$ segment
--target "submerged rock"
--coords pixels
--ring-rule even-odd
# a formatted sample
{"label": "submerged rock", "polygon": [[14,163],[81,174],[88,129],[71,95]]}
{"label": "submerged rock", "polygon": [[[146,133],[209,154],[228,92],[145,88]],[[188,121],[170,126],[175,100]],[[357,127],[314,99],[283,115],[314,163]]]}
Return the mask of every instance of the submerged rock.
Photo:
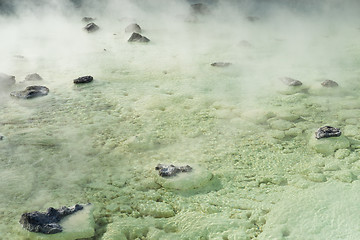
{"label": "submerged rock", "polygon": [[99,25],[98,27],[95,23],[91,22],[87,24],[84,28],[87,32],[94,32],[98,30],[99,29]]}
{"label": "submerged rock", "polygon": [[50,208],[45,212],[38,212],[38,211],[27,213],[23,213],[19,221],[25,229],[31,232],[35,232],[47,234],[53,234],[58,233],[63,231],[62,227],[59,223],[64,217],[83,209],[83,206],[78,204],[73,207],[69,208],[64,206],[58,209]]}
{"label": "submerged rock", "polygon": [[227,67],[231,65],[231,63],[227,62],[215,62],[211,64],[211,66],[218,67]]}
{"label": "submerged rock", "polygon": [[175,176],[180,172],[190,172],[192,169],[189,165],[183,166],[178,167],[173,165],[168,165],[158,164],[154,169],[159,171],[159,175],[163,177],[168,177]]}
{"label": "submerged rock", "polygon": [[81,77],[80,77],[76,79],[73,80],[73,81],[75,84],[79,84],[88,83],[93,81],[93,77],[91,76],[83,76]]}
{"label": "submerged rock", "polygon": [[281,81],[288,86],[298,86],[302,85],[302,82],[298,80],[287,77],[283,77],[279,79],[281,80]]}
{"label": "submerged rock", "polygon": [[49,93],[49,89],[47,87],[43,86],[29,86],[24,89],[26,90],[20,91],[15,91],[10,93],[11,96],[19,98],[28,99],[46,95]]}
{"label": "submerged rock", "polygon": [[25,77],[25,81],[39,81],[43,80],[41,76],[39,74],[35,73],[31,74],[29,74]]}
{"label": "submerged rock", "polygon": [[96,19],[95,18],[89,17],[84,17],[83,16],[82,21],[87,23],[92,22]]}
{"label": "submerged rock", "polygon": [[139,33],[133,32],[131,36],[128,40],[128,42],[149,42],[150,40],[144,36],[140,35]]}
{"label": "submerged rock", "polygon": [[332,80],[326,80],[321,83],[321,84],[323,87],[332,88],[340,86],[338,84],[338,83]]}
{"label": "submerged rock", "polygon": [[140,26],[138,24],[134,23],[133,23],[129,25],[125,28],[125,32],[129,33],[132,32],[141,33],[141,31],[142,31]]}
{"label": "submerged rock", "polygon": [[317,139],[333,137],[339,137],[341,134],[340,128],[336,128],[329,126],[325,126],[320,128],[315,132],[315,138]]}
{"label": "submerged rock", "polygon": [[8,75],[4,73],[0,73],[0,86],[3,87],[8,87],[14,84],[15,84],[15,76]]}

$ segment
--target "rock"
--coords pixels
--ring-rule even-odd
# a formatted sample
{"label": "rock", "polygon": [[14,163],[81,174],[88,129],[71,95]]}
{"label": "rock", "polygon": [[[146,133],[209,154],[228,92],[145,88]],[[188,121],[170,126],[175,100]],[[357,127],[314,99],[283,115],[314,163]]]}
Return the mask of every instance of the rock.
{"label": "rock", "polygon": [[91,76],[83,76],[81,77],[80,77],[76,79],[73,80],[73,81],[75,84],[79,84],[88,83],[93,81],[93,77]]}
{"label": "rock", "polygon": [[147,38],[135,32],[133,32],[131,36],[128,40],[128,42],[148,42],[151,41]]}
{"label": "rock", "polygon": [[41,76],[39,74],[35,73],[31,74],[30,74],[25,77],[25,81],[39,81],[43,80]]}
{"label": "rock", "polygon": [[302,82],[298,80],[287,77],[283,77],[279,79],[285,84],[289,86],[298,86],[302,85]]}
{"label": "rock", "polygon": [[341,132],[339,128],[335,128],[330,126],[326,126],[319,128],[315,133],[315,137],[316,139],[332,137],[339,137],[341,134]]}
{"label": "rock", "polygon": [[15,84],[15,76],[8,75],[4,73],[0,73],[0,87],[8,87],[14,84]]}
{"label": "rock", "polygon": [[175,176],[178,174],[176,173],[185,172],[190,172],[192,169],[189,165],[183,166],[178,167],[173,165],[168,165],[158,164],[154,169],[159,171],[159,175],[163,177],[170,177]]}
{"label": "rock", "polygon": [[132,32],[141,33],[141,31],[142,31],[140,26],[138,24],[134,23],[133,23],[129,25],[125,28],[125,32],[129,33]]}
{"label": "rock", "polygon": [[211,66],[218,67],[227,67],[231,65],[231,63],[227,62],[215,62],[211,64]]}
{"label": "rock", "polygon": [[334,138],[325,138],[317,139],[312,136],[311,137],[309,143],[310,147],[314,149],[315,151],[324,155],[332,155],[336,150],[341,149],[346,149],[350,147],[350,142],[345,136],[341,136]]}
{"label": "rock", "polygon": [[197,4],[192,4],[191,6],[191,10],[192,14],[196,14],[205,15],[210,13],[210,10],[209,9],[205,4],[201,3],[195,3]]}
{"label": "rock", "polygon": [[20,221],[19,221],[25,229],[31,232],[37,232],[47,234],[53,234],[58,233],[63,231],[63,227],[59,224],[60,220],[67,216],[76,212],[83,209],[83,206],[78,204],[73,207],[69,208],[64,206],[58,209],[50,208],[44,213],[36,211],[35,212],[27,213],[22,214]]}
{"label": "rock", "polygon": [[95,18],[89,17],[84,17],[83,16],[82,21],[87,23],[92,22],[96,19]]}
{"label": "rock", "polygon": [[87,24],[84,28],[87,32],[94,32],[98,30],[99,28],[95,23],[91,22]]}
{"label": "rock", "polygon": [[339,86],[338,83],[334,82],[336,81],[330,80],[326,80],[324,81],[320,84],[324,87],[331,88],[337,87]]}
{"label": "rock", "polygon": [[28,99],[46,95],[49,93],[49,89],[47,87],[43,86],[29,86],[24,89],[26,90],[20,91],[15,91],[10,93],[11,96],[19,98]]}
{"label": "rock", "polygon": [[3,140],[4,140],[4,136],[2,135],[0,135],[0,141]]}

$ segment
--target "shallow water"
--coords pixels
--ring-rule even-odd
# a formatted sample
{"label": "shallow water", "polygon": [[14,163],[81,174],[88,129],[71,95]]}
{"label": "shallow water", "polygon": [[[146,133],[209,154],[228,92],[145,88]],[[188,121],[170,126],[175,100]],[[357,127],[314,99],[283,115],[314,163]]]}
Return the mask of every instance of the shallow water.
{"label": "shallow water", "polygon": [[[351,21],[331,22],[324,16],[313,16],[305,19],[297,15],[290,21],[292,28],[279,24],[289,19],[286,14],[249,23],[242,12],[232,20],[216,12],[214,17],[201,17],[198,23],[184,22],[183,17],[163,15],[156,22],[151,15],[141,15],[137,22],[144,28],[144,35],[152,39],[149,44],[129,44],[124,29],[130,20],[100,18],[95,22],[102,28],[99,32],[88,34],[82,31],[81,17],[75,18],[32,17],[27,23],[15,19],[0,31],[1,35],[15,40],[2,45],[1,70],[16,76],[17,84],[10,89],[4,89],[0,99],[0,131],[4,138],[0,143],[0,236],[4,239],[20,239],[26,236],[36,239],[35,235],[27,235],[18,223],[22,213],[30,211],[45,211],[49,206],[58,207],[90,202],[94,205],[96,239],[249,239],[334,239],[359,239],[359,231],[346,223],[356,221],[359,166],[359,130],[357,122],[360,115],[358,65],[360,56],[358,18]],[[211,181],[205,180],[197,188],[181,190],[166,187],[154,169],[158,163],[196,166],[193,175],[212,174]],[[325,156],[314,150],[311,141],[317,128],[326,125],[340,127],[350,144]],[[28,100],[10,98],[8,91],[25,88],[26,84],[21,82],[26,74],[38,72],[45,79],[39,83],[50,88],[49,96]],[[303,87],[292,89],[283,85],[277,78],[284,75],[303,81]],[[95,80],[91,84],[74,85],[71,80],[83,75],[93,75]],[[320,85],[322,77],[338,81],[340,88],[326,90]],[[232,62],[228,68],[214,68],[210,64],[217,61]],[[24,31],[34,24],[42,28],[33,32]],[[238,44],[244,39],[253,45],[249,47]],[[231,8],[223,7],[222,11],[233,13]],[[13,55],[25,55],[14,59]]]}

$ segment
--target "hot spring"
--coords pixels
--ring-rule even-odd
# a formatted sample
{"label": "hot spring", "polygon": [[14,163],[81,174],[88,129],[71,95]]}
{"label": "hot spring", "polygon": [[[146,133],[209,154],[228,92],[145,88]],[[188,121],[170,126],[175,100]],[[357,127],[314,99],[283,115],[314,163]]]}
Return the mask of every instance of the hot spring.
{"label": "hot spring", "polygon": [[[271,0],[213,1],[132,1],[30,0],[1,0],[0,5],[0,72],[15,77],[16,84],[0,86],[0,239],[218,239],[229,240],[242,239],[360,239],[359,209],[360,185],[360,129],[358,123],[360,116],[360,43],[360,4],[356,1]],[[92,210],[65,223],[63,232],[52,234],[28,232],[19,222],[22,213],[92,203]],[[48,95],[29,99],[20,99],[9,95],[14,91],[20,91],[31,85],[47,86]],[[172,177],[161,177],[155,168],[158,164],[190,166],[192,171],[179,173]],[[127,42],[132,33],[124,31],[132,22],[141,26],[141,33],[149,42]],[[324,125],[340,128],[341,136],[316,139],[315,132]],[[83,17],[90,17],[99,29],[93,32],[86,32]],[[74,84],[73,79],[90,75],[95,79],[90,83]],[[300,86],[289,86],[280,80],[286,77],[300,81]],[[27,81],[26,75],[38,73],[43,80]],[[324,80],[336,81],[337,87],[324,87]],[[81,232],[80,223],[90,227]]]}

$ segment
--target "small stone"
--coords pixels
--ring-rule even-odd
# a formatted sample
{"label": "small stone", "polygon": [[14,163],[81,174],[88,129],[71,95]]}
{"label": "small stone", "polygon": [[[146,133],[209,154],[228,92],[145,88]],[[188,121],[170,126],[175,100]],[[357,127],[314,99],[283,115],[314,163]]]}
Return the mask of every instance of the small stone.
{"label": "small stone", "polygon": [[134,23],[133,23],[129,25],[125,28],[125,32],[129,33],[132,32],[140,33],[142,32],[141,28],[138,24]]}
{"label": "small stone", "polygon": [[330,126],[326,126],[319,128],[315,134],[316,139],[326,138],[331,137],[339,137],[341,134],[341,132],[339,128],[335,128]]}
{"label": "small stone", "polygon": [[95,20],[94,18],[90,17],[84,17],[83,16],[82,21],[87,23],[92,22]]}
{"label": "small stone", "polygon": [[88,83],[93,81],[93,77],[91,76],[83,76],[81,77],[80,77],[76,79],[73,80],[73,81],[75,84],[79,84]]}
{"label": "small stone", "polygon": [[0,73],[0,87],[8,87],[14,84],[15,84],[15,76],[8,75],[4,73]]}
{"label": "small stone", "polygon": [[43,80],[41,76],[39,74],[35,73],[31,74],[30,74],[25,77],[25,81],[39,81]]}
{"label": "small stone", "polygon": [[163,177],[169,177],[177,175],[177,173],[182,172],[190,172],[192,169],[189,165],[177,167],[173,165],[168,165],[158,164],[154,169],[159,171],[159,175]]}
{"label": "small stone", "polygon": [[128,40],[128,42],[148,42],[151,41],[147,38],[139,34],[140,33],[133,32],[131,36]]}
{"label": "small stone", "polygon": [[99,28],[95,23],[91,22],[87,24],[84,28],[87,32],[94,32],[98,30]]}
{"label": "small stone", "polygon": [[218,67],[227,67],[231,65],[231,63],[227,62],[215,62],[211,64],[211,66]]}
{"label": "small stone", "polygon": [[49,93],[49,89],[47,87],[43,86],[29,86],[24,89],[26,90],[20,91],[15,91],[10,93],[11,96],[19,98],[28,99],[37,97],[41,96],[45,96]]}
{"label": "small stone", "polygon": [[332,88],[340,86],[338,84],[338,83],[332,80],[326,80],[321,83],[321,84],[323,87]]}
{"label": "small stone", "polygon": [[287,77],[280,78],[280,80],[285,84],[289,86],[298,86],[302,85],[302,82],[298,80]]}
{"label": "small stone", "polygon": [[2,135],[0,135],[0,141],[3,140],[4,140],[4,136]]}

